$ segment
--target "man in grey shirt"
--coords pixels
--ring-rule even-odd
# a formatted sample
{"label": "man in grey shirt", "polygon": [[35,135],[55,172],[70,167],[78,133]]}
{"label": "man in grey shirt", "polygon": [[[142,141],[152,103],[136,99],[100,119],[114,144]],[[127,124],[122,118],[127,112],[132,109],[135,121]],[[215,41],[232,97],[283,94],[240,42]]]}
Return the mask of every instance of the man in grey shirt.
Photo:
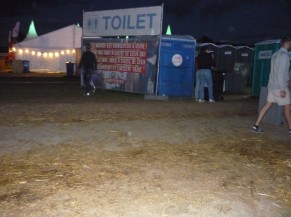
{"label": "man in grey shirt", "polygon": [[267,89],[268,87],[268,92],[267,101],[264,105],[259,112],[256,122],[252,128],[252,132],[260,132],[258,133],[265,132],[259,126],[262,119],[266,113],[271,107],[274,102],[281,106],[284,106],[284,115],[288,125],[289,129],[289,136],[291,136],[291,125],[290,102],[290,89],[291,81],[289,76],[290,60],[288,53],[289,50],[291,50],[291,37],[286,37],[281,40],[281,48],[276,52],[272,55],[271,62],[271,66],[268,84]]}

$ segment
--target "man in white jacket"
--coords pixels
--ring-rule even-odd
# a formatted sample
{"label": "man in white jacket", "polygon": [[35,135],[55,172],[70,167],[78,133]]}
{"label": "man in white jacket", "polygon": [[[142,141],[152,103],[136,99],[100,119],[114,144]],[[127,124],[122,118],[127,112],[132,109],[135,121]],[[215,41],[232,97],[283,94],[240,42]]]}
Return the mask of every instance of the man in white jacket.
{"label": "man in white jacket", "polygon": [[258,132],[260,133],[265,131],[259,127],[260,122],[266,113],[271,107],[273,103],[277,103],[279,105],[284,107],[284,115],[288,125],[289,129],[289,136],[291,136],[291,125],[290,102],[290,89],[291,81],[289,76],[290,60],[288,53],[289,50],[291,50],[291,37],[286,37],[281,40],[281,48],[276,52],[272,55],[271,62],[271,66],[268,84],[267,86],[268,90],[267,102],[264,105],[259,112],[256,122],[252,128],[252,132]]}

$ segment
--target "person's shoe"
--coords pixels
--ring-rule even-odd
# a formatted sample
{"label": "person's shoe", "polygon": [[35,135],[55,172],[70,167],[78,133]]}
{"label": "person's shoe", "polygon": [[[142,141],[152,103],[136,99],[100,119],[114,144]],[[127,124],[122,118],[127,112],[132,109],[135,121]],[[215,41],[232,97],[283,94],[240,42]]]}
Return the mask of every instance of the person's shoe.
{"label": "person's shoe", "polygon": [[260,126],[255,125],[252,127],[252,131],[256,133],[262,133],[265,131],[259,127]]}
{"label": "person's shoe", "polygon": [[198,102],[200,103],[204,103],[205,101],[206,100],[199,99]]}
{"label": "person's shoe", "polygon": [[212,99],[209,99],[210,104],[211,103],[214,103],[216,101]]}
{"label": "person's shoe", "polygon": [[90,96],[90,92],[86,91],[88,92],[85,92],[85,96]]}

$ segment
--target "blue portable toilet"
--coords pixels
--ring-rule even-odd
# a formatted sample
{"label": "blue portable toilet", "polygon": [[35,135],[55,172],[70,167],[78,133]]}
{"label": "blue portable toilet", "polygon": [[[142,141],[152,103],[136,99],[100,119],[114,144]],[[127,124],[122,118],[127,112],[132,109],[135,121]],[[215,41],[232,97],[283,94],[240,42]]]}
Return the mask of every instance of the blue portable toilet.
{"label": "blue portable toilet", "polygon": [[194,74],[195,66],[195,58],[196,40],[192,36],[184,35],[164,35],[161,39],[160,55],[159,62],[159,69],[157,79],[157,95],[164,96],[169,96],[192,97],[193,95],[193,91],[195,78]]}

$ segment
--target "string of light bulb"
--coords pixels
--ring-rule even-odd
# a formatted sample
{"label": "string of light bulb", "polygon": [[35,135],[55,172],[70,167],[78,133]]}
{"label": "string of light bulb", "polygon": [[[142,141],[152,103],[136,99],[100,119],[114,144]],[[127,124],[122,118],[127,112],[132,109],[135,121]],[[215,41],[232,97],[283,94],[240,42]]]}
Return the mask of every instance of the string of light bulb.
{"label": "string of light bulb", "polygon": [[44,52],[32,50],[26,49],[21,49],[12,48],[13,53],[14,52],[18,52],[19,55],[26,54],[32,54],[30,55],[35,56],[42,57],[40,56],[47,58],[45,57],[49,57],[51,58],[56,57],[56,58],[60,56],[61,55],[66,55],[64,54],[71,55],[76,53],[75,49],[70,50],[70,49],[58,51],[52,51]]}

